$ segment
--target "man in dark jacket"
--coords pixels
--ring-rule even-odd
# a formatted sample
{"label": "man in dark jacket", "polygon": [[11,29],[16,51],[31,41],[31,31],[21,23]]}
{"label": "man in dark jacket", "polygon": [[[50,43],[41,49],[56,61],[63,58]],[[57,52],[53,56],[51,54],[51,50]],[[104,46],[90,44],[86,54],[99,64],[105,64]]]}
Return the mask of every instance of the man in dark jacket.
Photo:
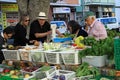
{"label": "man in dark jacket", "polygon": [[[46,21],[47,19],[45,12],[40,12],[38,18],[37,16],[37,20],[35,20],[31,23],[30,27],[30,31],[29,38],[31,40],[35,40],[43,42],[42,43],[47,41],[47,36],[52,34],[51,28],[49,23]],[[59,36],[63,36],[62,35],[57,29],[56,32]]]}
{"label": "man in dark jacket", "polygon": [[4,56],[1,50],[2,48],[6,47],[6,43],[7,39],[11,38],[13,36],[14,32],[14,30],[12,28],[8,27],[4,29],[2,33],[1,31],[0,38],[0,65],[4,59]]}
{"label": "man in dark jacket", "polygon": [[46,41],[47,37],[47,35],[51,34],[51,30],[50,25],[46,20],[47,18],[45,13],[44,12],[40,12],[38,18],[37,16],[37,20],[33,21],[30,26],[30,30],[29,39],[31,40],[35,40],[43,42]]}

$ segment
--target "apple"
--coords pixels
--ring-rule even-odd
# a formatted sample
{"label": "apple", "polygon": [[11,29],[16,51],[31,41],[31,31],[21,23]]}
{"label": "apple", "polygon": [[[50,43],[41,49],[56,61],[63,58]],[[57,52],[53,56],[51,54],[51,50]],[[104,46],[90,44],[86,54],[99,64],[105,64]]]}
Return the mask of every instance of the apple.
{"label": "apple", "polygon": [[12,70],[10,71],[10,75],[12,75],[16,72],[13,70]]}
{"label": "apple", "polygon": [[8,69],[4,69],[4,73],[7,73],[11,71]]}
{"label": "apple", "polygon": [[29,74],[25,74],[24,78],[29,78],[31,76]]}

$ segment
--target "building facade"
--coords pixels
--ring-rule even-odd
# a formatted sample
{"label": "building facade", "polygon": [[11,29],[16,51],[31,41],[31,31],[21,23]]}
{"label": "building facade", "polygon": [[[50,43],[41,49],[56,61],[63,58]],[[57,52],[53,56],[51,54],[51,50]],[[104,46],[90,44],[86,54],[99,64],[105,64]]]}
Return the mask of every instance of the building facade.
{"label": "building facade", "polygon": [[[111,16],[109,17],[114,16],[115,16],[115,1],[113,0],[50,0],[50,4],[49,17],[50,21],[53,20],[62,20],[68,22],[70,20],[75,20],[79,22],[81,25],[82,23],[82,17],[83,17],[85,12],[89,11],[93,11],[96,15],[97,19],[99,17]],[[0,25],[3,25],[5,27],[9,25],[15,25],[13,24],[17,23],[18,19],[18,8],[16,2],[16,0],[1,0],[0,3]]]}
{"label": "building facade", "polygon": [[52,14],[52,18],[50,19],[55,20],[62,20],[66,22],[70,21],[68,20],[72,20],[76,19],[76,6],[80,6],[80,1],[78,0],[51,0],[50,5],[50,9]]}
{"label": "building facade", "polygon": [[[62,20],[66,22],[67,22],[72,19],[75,19],[76,18],[75,14],[76,16],[76,10],[75,12],[76,8],[74,7],[79,6],[80,6],[80,4],[79,0],[50,0],[50,4],[49,15],[48,14],[49,18],[48,17],[49,21],[54,20]],[[18,5],[16,4],[16,0],[1,0],[0,3],[0,25],[4,26],[2,27],[4,28],[10,25],[14,25],[13,26],[18,22]]]}
{"label": "building facade", "polygon": [[96,15],[97,18],[102,17],[106,17],[107,16],[111,17],[115,16],[115,1],[113,0],[81,0],[81,6],[77,7],[76,8],[77,12],[76,13],[77,18],[76,16],[76,20],[81,21],[81,19],[85,12],[89,11],[93,11]]}

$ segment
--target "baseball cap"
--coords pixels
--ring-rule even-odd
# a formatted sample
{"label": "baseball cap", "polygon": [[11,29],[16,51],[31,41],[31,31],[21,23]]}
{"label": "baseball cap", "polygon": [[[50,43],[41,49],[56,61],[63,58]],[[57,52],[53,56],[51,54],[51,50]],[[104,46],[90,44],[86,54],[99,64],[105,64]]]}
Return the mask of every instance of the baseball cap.
{"label": "baseball cap", "polygon": [[87,13],[86,11],[83,17],[83,20],[87,19],[89,16],[94,16],[95,15],[92,11],[88,11]]}

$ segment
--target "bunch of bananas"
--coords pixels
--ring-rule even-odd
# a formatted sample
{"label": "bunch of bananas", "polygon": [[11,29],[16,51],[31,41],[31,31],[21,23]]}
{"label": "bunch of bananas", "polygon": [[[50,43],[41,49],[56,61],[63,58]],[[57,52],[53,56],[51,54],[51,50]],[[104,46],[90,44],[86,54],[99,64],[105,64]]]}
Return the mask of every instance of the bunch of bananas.
{"label": "bunch of bananas", "polygon": [[83,36],[80,36],[76,38],[74,43],[76,44],[77,48],[83,48],[81,49],[85,48],[85,45],[82,43],[80,42],[85,39],[84,38]]}

